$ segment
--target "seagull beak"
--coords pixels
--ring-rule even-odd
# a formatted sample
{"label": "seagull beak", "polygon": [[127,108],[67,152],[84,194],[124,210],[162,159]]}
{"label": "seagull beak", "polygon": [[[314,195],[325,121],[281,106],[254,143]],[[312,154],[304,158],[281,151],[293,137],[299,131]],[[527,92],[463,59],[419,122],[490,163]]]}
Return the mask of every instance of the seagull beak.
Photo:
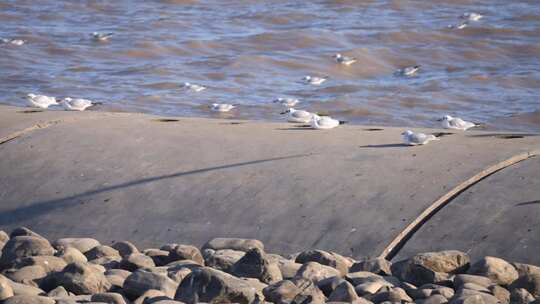
{"label": "seagull beak", "polygon": [[440,121],[439,122],[444,120],[441,118],[440,119],[436,119],[436,121]]}
{"label": "seagull beak", "polygon": [[287,112],[282,112],[279,114],[283,115],[288,113]]}

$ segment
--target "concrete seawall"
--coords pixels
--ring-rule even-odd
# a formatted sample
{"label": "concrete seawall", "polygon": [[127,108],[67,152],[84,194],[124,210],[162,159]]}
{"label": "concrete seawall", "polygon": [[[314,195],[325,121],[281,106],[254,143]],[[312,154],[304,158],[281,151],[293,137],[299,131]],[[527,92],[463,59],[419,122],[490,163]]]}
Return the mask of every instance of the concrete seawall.
{"label": "concrete seawall", "polygon": [[[436,200],[461,183],[488,167],[517,155],[540,149],[540,137],[530,134],[522,137],[476,131],[454,133],[424,147],[405,147],[400,144],[402,128],[379,128],[350,125],[327,131],[318,131],[302,128],[295,124],[189,118],[162,119],[151,115],[120,113],[50,111],[25,114],[22,108],[0,106],[0,202],[0,229],[10,230],[23,224],[52,239],[65,236],[92,236],[104,242],[128,238],[145,247],[173,241],[201,245],[210,238],[224,236],[255,238],[262,240],[270,252],[290,253],[314,247],[353,256],[378,255],[403,229]],[[531,253],[540,250],[540,204],[532,203],[540,199],[540,161],[530,158],[485,178],[458,196],[423,226],[403,248],[403,253],[435,248],[458,249],[480,255],[488,254],[540,265],[540,256]],[[442,130],[420,130],[428,133]]]}

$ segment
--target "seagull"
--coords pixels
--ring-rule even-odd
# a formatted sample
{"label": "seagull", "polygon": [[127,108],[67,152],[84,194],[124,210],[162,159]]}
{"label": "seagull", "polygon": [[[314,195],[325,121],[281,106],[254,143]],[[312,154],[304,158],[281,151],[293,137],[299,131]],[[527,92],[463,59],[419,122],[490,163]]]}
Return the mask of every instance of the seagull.
{"label": "seagull", "polygon": [[183,88],[189,91],[198,92],[200,92],[206,89],[207,88],[201,85],[193,84],[192,84],[188,82],[184,82],[181,86]]}
{"label": "seagull", "polygon": [[219,112],[228,112],[234,108],[235,108],[235,106],[231,104],[215,103],[213,103],[213,104],[209,106],[212,111]]}
{"label": "seagull", "polygon": [[328,79],[328,77],[327,76],[323,77],[309,76],[310,75],[303,77],[302,81],[303,80],[306,84],[316,85],[320,85]]}
{"label": "seagull", "polygon": [[471,12],[469,13],[464,13],[461,17],[461,18],[466,19],[472,21],[479,21],[482,17],[483,19],[483,15],[477,13]]}
{"label": "seagull", "polygon": [[30,93],[31,94],[27,94],[26,98],[30,106],[45,109],[52,105],[58,105],[58,104],[55,97],[52,97],[44,95],[37,95]]}
{"label": "seagull", "polygon": [[342,54],[338,53],[333,56],[339,64],[346,65],[348,66],[353,64],[357,62],[357,59],[353,57],[342,56]]}
{"label": "seagull", "polygon": [[477,126],[475,123],[465,121],[460,118],[449,116],[451,115],[446,115],[442,118],[437,121],[441,121],[443,128],[449,129],[453,129],[462,130],[464,131],[474,127]]}
{"label": "seagull", "polygon": [[86,99],[78,98],[72,99],[74,98],[66,97],[61,102],[65,110],[76,111],[83,111],[87,109],[89,107],[100,104],[102,104],[98,102],[94,102]]}
{"label": "seagull", "polygon": [[278,103],[285,107],[289,108],[294,106],[299,103],[299,100],[295,98],[278,98],[274,100],[273,99],[273,103]]}
{"label": "seagull", "polygon": [[288,114],[288,118],[287,118],[289,122],[298,123],[308,123],[311,121],[313,117],[320,118],[318,115],[304,110],[297,110],[293,108],[290,108],[280,114],[283,114],[281,115]]}
{"label": "seagull", "polygon": [[25,42],[24,40],[20,39],[9,39],[3,38],[2,37],[1,42],[5,44],[9,44],[17,46],[20,46],[24,44]]}
{"label": "seagull", "polygon": [[449,25],[448,28],[452,29],[456,28],[454,29],[463,29],[467,27],[468,27],[469,23],[468,21],[464,21],[456,25]]}
{"label": "seagull", "polygon": [[310,122],[311,128],[319,130],[332,129],[340,125],[346,123],[343,121],[341,121],[334,119],[329,116],[319,116],[315,114],[312,118]]}
{"label": "seagull", "polygon": [[424,145],[431,141],[435,140],[439,140],[438,138],[433,135],[427,135],[423,133],[415,133],[410,130],[408,130],[400,134],[403,136],[403,140],[406,145],[413,146],[420,145]]}
{"label": "seagull", "polygon": [[91,34],[94,40],[99,41],[108,41],[109,38],[113,36],[113,33],[106,33],[94,32]]}
{"label": "seagull", "polygon": [[416,74],[419,70],[420,69],[420,65],[414,65],[416,66],[412,66],[406,67],[397,71],[397,74],[405,76],[412,76]]}

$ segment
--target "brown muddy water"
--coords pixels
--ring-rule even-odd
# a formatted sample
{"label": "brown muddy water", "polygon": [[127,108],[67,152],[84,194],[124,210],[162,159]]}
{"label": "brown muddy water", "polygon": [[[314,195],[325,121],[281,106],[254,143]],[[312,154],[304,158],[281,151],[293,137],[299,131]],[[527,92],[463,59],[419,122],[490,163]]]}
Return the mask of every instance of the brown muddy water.
{"label": "brown muddy water", "polygon": [[[380,0],[288,1],[226,0],[112,1],[0,0],[0,37],[26,39],[23,46],[0,45],[0,95],[3,104],[24,105],[23,96],[30,92],[58,96],[82,97],[104,102],[97,110],[132,111],[168,115],[220,117],[207,109],[210,102],[238,103],[238,108],[222,117],[281,120],[279,107],[270,101],[278,97],[295,97],[301,100],[298,108],[327,113],[340,119],[363,124],[433,127],[439,125],[435,120],[446,113],[487,124],[488,128],[504,130],[540,131],[540,1],[473,0]],[[458,17],[467,12],[478,12],[485,17],[461,30],[446,27],[463,21]],[[412,77],[398,77],[393,74],[399,68],[418,64],[422,66],[419,74]],[[358,63],[351,66],[338,65],[331,56],[338,52],[358,58]],[[330,76],[322,86],[308,86],[299,81],[305,75]],[[184,81],[208,86],[207,90],[197,93],[186,92],[178,87]],[[114,32],[109,42],[94,42],[89,35],[94,31]]]}

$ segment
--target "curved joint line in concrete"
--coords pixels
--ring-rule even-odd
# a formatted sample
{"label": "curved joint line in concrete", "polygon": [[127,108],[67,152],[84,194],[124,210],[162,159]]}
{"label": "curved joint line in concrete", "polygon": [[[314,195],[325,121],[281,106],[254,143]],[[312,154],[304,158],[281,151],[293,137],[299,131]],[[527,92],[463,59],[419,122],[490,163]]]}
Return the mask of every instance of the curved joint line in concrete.
{"label": "curved joint line in concrete", "polygon": [[47,128],[60,123],[64,121],[62,120],[51,120],[53,121],[41,122],[43,123],[38,123],[32,126],[19,131],[17,131],[8,135],[4,137],[0,138],[0,145],[10,141],[35,130]]}
{"label": "curved joint line in concrete", "polygon": [[517,163],[539,155],[540,155],[540,150],[535,150],[516,155],[510,158],[500,162],[485,169],[461,183],[435,201],[428,207],[391,241],[379,256],[388,260],[390,260],[397,255],[397,254],[406,243],[429,219],[461,193],[483,179],[501,170]]}

